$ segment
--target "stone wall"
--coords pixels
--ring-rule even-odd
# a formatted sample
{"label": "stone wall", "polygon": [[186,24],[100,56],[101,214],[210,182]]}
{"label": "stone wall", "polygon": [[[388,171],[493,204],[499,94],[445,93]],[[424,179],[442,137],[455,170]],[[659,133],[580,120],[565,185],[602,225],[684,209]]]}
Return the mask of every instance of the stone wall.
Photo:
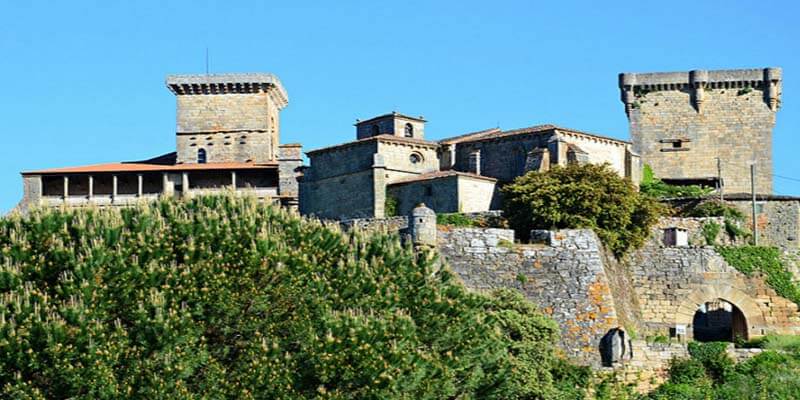
{"label": "stone wall", "polygon": [[514,234],[512,230],[502,229],[452,228],[444,227],[439,229],[439,250],[452,269],[468,287],[478,290],[489,290],[499,288],[514,288],[520,291],[560,324],[561,330],[561,346],[568,357],[586,365],[600,366],[600,361],[599,340],[609,329],[617,327],[619,323],[609,280],[603,264],[603,252],[598,238],[593,232],[586,230],[565,230],[546,234],[547,244],[523,245],[514,245]]}
{"label": "stone wall", "polygon": [[[761,200],[756,202],[756,219],[759,232],[759,244],[780,247],[786,250],[800,249],[800,200]],[[737,200],[725,199],[728,203],[734,206],[745,215],[745,227],[750,230],[752,226],[752,202],[748,200]]]}
{"label": "stone wall", "polygon": [[[720,299],[732,304],[743,313],[746,323],[746,332],[749,339],[770,333],[787,334],[800,334],[800,315],[796,304],[780,296],[768,286],[762,277],[756,274],[749,278],[730,266],[711,246],[665,247],[663,240],[663,227],[676,225],[676,220],[663,220],[651,231],[651,236],[642,248],[632,253],[626,260],[632,276],[633,283],[641,310],[641,317],[645,334],[671,335],[676,325],[685,325],[690,337],[695,313],[703,304]],[[700,221],[689,219],[684,226],[698,225]]]}
{"label": "stone wall", "polygon": [[279,140],[279,111],[268,92],[244,94],[194,95],[177,95],[177,151],[178,163],[197,163],[197,153],[202,147],[206,152],[208,162],[244,162],[249,160],[258,163],[276,160]]}
{"label": "stone wall", "polygon": [[491,208],[495,190],[495,181],[481,178],[454,174],[428,179],[390,184],[387,189],[387,194],[397,201],[397,212],[401,215],[407,215],[418,203],[424,203],[438,213],[454,213],[463,212],[470,213],[487,211]]}
{"label": "stone wall", "polygon": [[372,168],[364,171],[310,181],[305,176],[301,182],[300,205],[300,210],[303,215],[311,215],[324,219],[334,219],[339,220],[357,218],[376,218],[376,200],[372,192],[375,188],[375,174]]}
{"label": "stone wall", "polygon": [[711,178],[718,176],[717,157],[720,161],[726,193],[750,192],[749,162],[756,159],[756,188],[758,193],[772,193],[772,132],[775,122],[775,116],[780,100],[780,69],[725,71],[696,71],[681,73],[622,74],[620,79],[623,101],[626,105],[634,151],[642,157],[642,162],[651,166],[656,176],[663,179]]}

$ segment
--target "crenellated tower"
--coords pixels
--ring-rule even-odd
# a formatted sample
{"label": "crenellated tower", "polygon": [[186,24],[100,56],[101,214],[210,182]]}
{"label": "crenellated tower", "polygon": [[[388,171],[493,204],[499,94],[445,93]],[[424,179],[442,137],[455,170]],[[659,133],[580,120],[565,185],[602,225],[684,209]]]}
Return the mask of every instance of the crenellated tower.
{"label": "crenellated tower", "polygon": [[250,162],[257,163],[276,162],[279,154],[280,112],[288,103],[287,93],[275,75],[262,73],[246,74],[172,75],[167,77],[166,85],[176,95],[177,111],[176,137],[177,145],[177,163],[189,163]]}
{"label": "crenellated tower", "polygon": [[701,183],[712,186],[718,185],[718,167],[721,168],[724,187],[727,193],[744,193],[750,191],[750,163],[756,163],[756,192],[772,193],[772,133],[781,97],[781,68],[753,69],[676,72],[666,73],[623,73],[618,77],[621,96],[628,117],[633,150],[640,155],[643,163],[651,166],[658,177],[673,183]]}

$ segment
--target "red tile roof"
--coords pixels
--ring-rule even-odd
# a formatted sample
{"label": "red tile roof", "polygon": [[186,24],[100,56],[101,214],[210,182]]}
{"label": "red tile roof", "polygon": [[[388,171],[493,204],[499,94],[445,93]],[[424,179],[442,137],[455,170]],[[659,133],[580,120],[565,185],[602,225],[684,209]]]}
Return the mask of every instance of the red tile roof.
{"label": "red tile roof", "polygon": [[379,135],[361,139],[327,147],[316,149],[306,152],[307,155],[311,155],[317,153],[346,148],[352,146],[375,141],[391,142],[409,144],[413,144],[430,147],[438,147],[438,142],[414,138],[409,138],[387,134]]}
{"label": "red tile roof", "polygon": [[118,172],[122,173],[129,172],[163,172],[172,171],[174,172],[185,171],[224,170],[263,169],[277,169],[278,162],[262,163],[226,162],[222,163],[186,164],[176,164],[170,165],[143,163],[138,162],[130,163],[123,162],[121,163],[111,163],[69,167],[56,168],[22,172],[22,175],[68,174],[109,173]]}

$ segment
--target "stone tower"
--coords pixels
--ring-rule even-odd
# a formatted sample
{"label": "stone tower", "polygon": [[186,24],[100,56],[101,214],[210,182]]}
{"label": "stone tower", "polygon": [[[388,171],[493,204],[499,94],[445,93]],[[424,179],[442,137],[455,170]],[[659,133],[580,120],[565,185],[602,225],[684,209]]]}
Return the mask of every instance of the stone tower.
{"label": "stone tower", "polygon": [[719,159],[725,193],[750,193],[750,165],[755,159],[756,169],[756,192],[766,194],[772,193],[772,133],[781,96],[781,68],[758,69],[677,72],[671,73],[624,73],[619,75],[619,86],[629,123],[634,152],[640,154],[643,163],[651,166],[656,176],[670,183],[701,183],[711,186],[717,185]]}
{"label": "stone tower", "polygon": [[382,115],[362,121],[358,120],[355,125],[357,134],[357,139],[362,139],[385,134],[401,137],[420,139],[424,139],[424,129],[426,120],[422,116],[418,117],[412,117],[395,112]]}
{"label": "stone tower", "polygon": [[288,103],[287,94],[277,77],[271,74],[223,74],[219,75],[168,75],[166,82],[168,88],[176,95],[177,109],[177,163],[196,163],[243,162],[264,163],[277,161],[279,149],[280,112]]}

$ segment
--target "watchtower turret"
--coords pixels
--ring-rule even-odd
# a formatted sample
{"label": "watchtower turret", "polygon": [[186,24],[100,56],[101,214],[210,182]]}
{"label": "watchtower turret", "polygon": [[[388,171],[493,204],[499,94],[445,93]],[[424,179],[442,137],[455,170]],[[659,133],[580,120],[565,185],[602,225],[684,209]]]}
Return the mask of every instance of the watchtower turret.
{"label": "watchtower turret", "polygon": [[[640,154],[643,163],[651,166],[656,176],[668,182],[677,183],[699,183],[711,186],[723,185],[726,193],[750,192],[750,163],[756,164],[756,192],[772,193],[772,133],[781,96],[781,68],[754,69],[676,72],[666,73],[624,73],[619,75],[619,85],[629,124],[634,153]],[[722,183],[718,178],[721,169]]]}

